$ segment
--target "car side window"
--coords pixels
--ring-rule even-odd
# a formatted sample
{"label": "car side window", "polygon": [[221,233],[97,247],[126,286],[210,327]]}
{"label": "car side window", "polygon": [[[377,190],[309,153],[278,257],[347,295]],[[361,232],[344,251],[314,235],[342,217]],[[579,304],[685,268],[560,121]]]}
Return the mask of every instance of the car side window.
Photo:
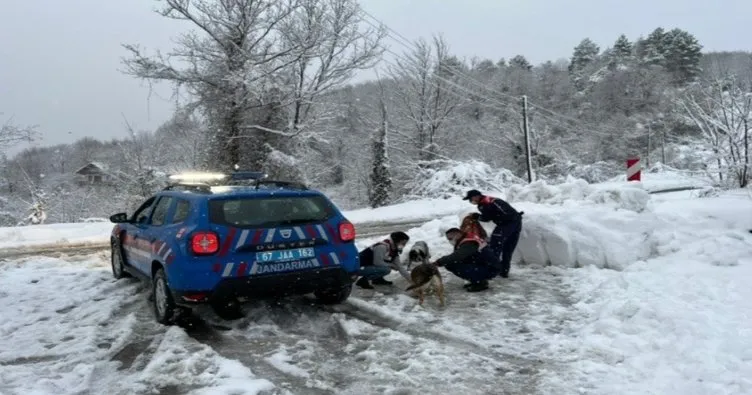
{"label": "car side window", "polygon": [[151,197],[144,202],[134,213],[132,218],[132,222],[139,224],[144,223],[148,220],[153,204],[156,199],[155,197]]}
{"label": "car side window", "polygon": [[172,220],[170,222],[171,224],[175,224],[184,222],[188,217],[190,213],[191,205],[189,201],[182,199],[178,199]]}
{"label": "car side window", "polygon": [[172,202],[172,197],[165,196],[160,199],[155,206],[153,212],[151,219],[151,225],[156,226],[160,226],[164,224],[169,209]]}

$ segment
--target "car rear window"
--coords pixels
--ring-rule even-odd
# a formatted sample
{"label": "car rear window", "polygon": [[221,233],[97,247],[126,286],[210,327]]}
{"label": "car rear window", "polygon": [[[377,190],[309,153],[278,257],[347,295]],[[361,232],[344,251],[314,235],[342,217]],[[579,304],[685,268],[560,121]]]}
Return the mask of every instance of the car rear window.
{"label": "car rear window", "polygon": [[326,221],[334,215],[334,209],[331,203],[325,197],[318,195],[311,196],[275,197],[249,197],[209,200],[209,221],[216,224],[245,228],[254,227],[271,227],[289,225],[298,225]]}

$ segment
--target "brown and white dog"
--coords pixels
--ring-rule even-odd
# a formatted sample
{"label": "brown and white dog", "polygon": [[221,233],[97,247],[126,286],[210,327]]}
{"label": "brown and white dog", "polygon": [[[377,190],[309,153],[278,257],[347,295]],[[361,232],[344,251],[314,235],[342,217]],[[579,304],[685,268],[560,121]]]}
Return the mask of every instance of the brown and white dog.
{"label": "brown and white dog", "polygon": [[406,291],[414,290],[418,294],[419,300],[419,305],[423,304],[425,297],[425,293],[426,289],[432,286],[439,298],[440,306],[445,306],[444,288],[442,276],[437,266],[431,263],[422,263],[411,270],[411,278],[413,285],[409,286]]}

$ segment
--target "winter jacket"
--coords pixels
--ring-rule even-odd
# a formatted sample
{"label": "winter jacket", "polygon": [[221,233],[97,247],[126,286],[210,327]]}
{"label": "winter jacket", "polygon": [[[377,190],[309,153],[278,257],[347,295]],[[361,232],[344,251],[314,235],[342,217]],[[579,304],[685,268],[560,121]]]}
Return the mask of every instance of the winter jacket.
{"label": "winter jacket", "polygon": [[360,265],[364,267],[369,266],[377,266],[388,267],[391,269],[397,270],[406,280],[411,281],[411,278],[405,267],[402,264],[400,259],[399,252],[390,239],[386,239],[367,248],[360,252],[359,255]]}
{"label": "winter jacket", "polygon": [[490,196],[483,196],[478,205],[480,213],[478,220],[484,222],[492,221],[497,225],[505,225],[520,220],[523,213],[516,210],[507,202],[499,198],[495,198]]}
{"label": "winter jacket", "polygon": [[484,263],[478,261],[480,250],[484,248],[487,243],[481,236],[474,232],[466,232],[460,240],[455,244],[454,251],[450,254],[440,258],[435,262],[439,266],[443,266],[461,263],[467,264],[472,263]]}

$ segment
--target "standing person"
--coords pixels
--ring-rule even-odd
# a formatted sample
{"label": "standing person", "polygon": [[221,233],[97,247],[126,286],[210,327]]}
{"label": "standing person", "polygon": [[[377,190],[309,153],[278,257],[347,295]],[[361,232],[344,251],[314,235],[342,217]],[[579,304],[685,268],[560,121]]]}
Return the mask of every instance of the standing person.
{"label": "standing person", "polygon": [[479,190],[469,190],[463,200],[469,200],[471,204],[476,205],[480,213],[474,214],[474,218],[483,222],[487,222],[492,221],[496,225],[491,234],[491,238],[488,246],[497,256],[501,255],[501,271],[499,275],[504,278],[508,278],[513,253],[518,243],[522,227],[522,216],[525,212],[519,212],[515,209],[507,202],[499,198],[483,195]]}
{"label": "standing person", "polygon": [[359,253],[359,258],[361,267],[360,271],[361,277],[355,284],[364,289],[374,289],[373,285],[391,285],[393,282],[384,279],[384,276],[390,273],[392,269],[398,270],[401,275],[409,282],[412,281],[410,275],[401,263],[400,256],[410,237],[404,232],[398,231],[390,234],[390,237],[365,249]]}

